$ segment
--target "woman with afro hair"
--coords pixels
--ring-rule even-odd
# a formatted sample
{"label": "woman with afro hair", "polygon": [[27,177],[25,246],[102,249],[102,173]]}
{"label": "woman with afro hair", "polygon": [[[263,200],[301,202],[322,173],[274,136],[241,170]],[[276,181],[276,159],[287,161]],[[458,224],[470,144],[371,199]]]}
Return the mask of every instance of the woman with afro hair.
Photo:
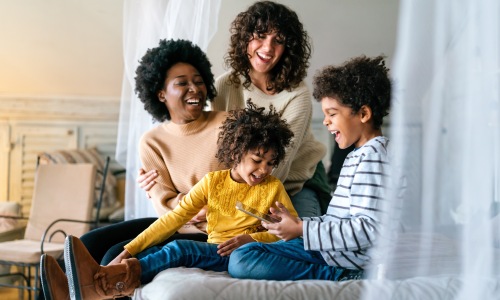
{"label": "woman with afro hair", "polygon": [[[161,216],[175,208],[181,198],[208,172],[223,168],[215,156],[217,149],[217,136],[219,128],[226,117],[227,112],[210,112],[204,110],[208,102],[215,98],[214,77],[211,70],[211,65],[205,53],[197,46],[186,40],[160,40],[158,46],[148,50],[142,58],[136,71],[136,92],[145,109],[159,125],[144,133],[140,140],[139,149],[141,163],[145,170],[151,170],[150,174],[157,174],[154,183],[148,190],[148,195],[158,215]],[[82,240],[96,260],[104,264],[108,263],[123,249],[123,245],[151,224],[157,218],[141,218],[107,226],[90,232],[82,236]],[[207,236],[204,232],[206,224],[205,213],[203,209],[199,215],[194,217],[189,226],[184,226],[182,232],[198,234],[176,235],[172,238],[186,238],[206,241]],[[145,174],[141,168],[141,174]]]}
{"label": "woman with afro hair", "polygon": [[[225,167],[216,159],[217,147],[217,138],[222,122],[226,119],[227,113],[203,111],[207,103],[215,97],[214,77],[211,71],[211,64],[203,51],[197,46],[186,40],[160,40],[158,46],[148,50],[142,58],[136,71],[136,92],[145,109],[159,125],[145,133],[141,138],[139,148],[141,162],[144,168],[155,172],[159,175],[155,180],[155,184],[149,188],[148,194],[159,217],[174,209],[185,194],[207,173]],[[106,266],[123,250],[123,246],[157,220],[157,218],[140,218],[118,223],[95,229],[83,235],[81,239],[92,258]],[[68,280],[54,258],[44,255],[41,259],[41,278],[43,291],[46,299],[69,299]],[[201,209],[199,216],[193,216],[190,227],[195,229],[196,234],[174,234],[167,239],[163,243],[178,239],[206,241],[208,236],[203,232],[206,225],[205,209]]]}
{"label": "woman with afro hair", "polygon": [[273,175],[281,180],[290,196],[299,216],[316,216],[325,211],[330,198],[330,189],[322,161],[326,151],[325,146],[314,138],[311,130],[312,108],[311,94],[303,80],[306,76],[311,50],[309,37],[296,13],[284,5],[269,1],[259,1],[250,6],[247,10],[238,14],[232,23],[229,49],[225,58],[226,65],[232,69],[218,78],[215,84],[218,94],[211,105],[214,110],[226,111],[245,107],[245,102],[249,97],[258,106],[267,107],[271,104],[283,113],[283,117],[289,123],[294,134],[293,146],[288,149],[284,161],[273,171]]}

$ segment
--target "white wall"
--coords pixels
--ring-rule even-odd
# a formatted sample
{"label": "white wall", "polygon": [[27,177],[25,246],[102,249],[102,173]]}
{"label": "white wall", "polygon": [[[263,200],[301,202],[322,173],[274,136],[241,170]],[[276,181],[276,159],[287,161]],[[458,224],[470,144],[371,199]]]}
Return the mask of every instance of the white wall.
{"label": "white wall", "polygon": [[0,5],[0,96],[20,95],[25,96],[59,96],[64,98],[85,96],[114,97],[118,99],[120,94],[123,68],[122,57],[122,23],[123,5],[121,0],[1,0]]}
{"label": "white wall", "polygon": [[[1,0],[0,8],[0,95],[63,96],[120,97],[123,67],[122,60],[122,22],[123,0]],[[312,37],[314,50],[308,80],[309,84],[315,70],[327,64],[340,63],[350,57],[362,54],[371,55],[386,54],[390,63],[392,57],[395,40],[398,4],[398,0],[280,0],[298,13],[306,29]],[[208,54],[214,66],[214,72],[217,76],[224,71],[223,56],[226,50],[229,37],[229,25],[236,15],[254,2],[253,0],[222,0],[218,32],[208,49]]]}
{"label": "white wall", "polygon": [[[399,0],[393,0],[278,0],[277,2],[284,4],[296,11],[305,28],[311,37],[313,45],[313,51],[307,81],[310,87],[314,73],[323,66],[330,64],[340,64],[351,57],[361,55],[373,56],[383,54],[387,56],[387,61],[390,66],[394,51]],[[230,24],[239,12],[244,10],[254,2],[253,0],[222,0],[222,6],[219,18],[219,28],[207,51],[213,65],[214,74],[218,75],[225,71],[223,59],[229,40],[229,32]],[[318,103],[314,103],[314,118],[322,118],[320,107]]]}

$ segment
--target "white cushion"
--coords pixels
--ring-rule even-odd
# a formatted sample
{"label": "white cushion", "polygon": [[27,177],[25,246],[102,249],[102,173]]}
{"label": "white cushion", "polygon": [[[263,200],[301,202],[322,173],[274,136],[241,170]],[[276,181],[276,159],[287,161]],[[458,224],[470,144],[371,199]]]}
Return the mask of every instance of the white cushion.
{"label": "white cushion", "polygon": [[[440,276],[418,277],[401,280],[351,280],[338,282],[318,280],[286,281],[252,280],[243,280],[231,278],[227,272],[220,272],[206,271],[195,268],[185,268],[181,267],[164,270],[157,275],[152,282],[136,289],[133,299],[138,300],[168,299],[183,300],[203,300],[210,299],[227,300],[238,299],[273,300],[296,299],[321,300],[325,299],[346,300],[361,300],[364,292],[377,295],[379,299],[389,299],[408,300],[421,299],[432,300],[455,299],[460,290],[461,282],[456,276]],[[500,281],[492,281],[490,287],[500,296]]]}

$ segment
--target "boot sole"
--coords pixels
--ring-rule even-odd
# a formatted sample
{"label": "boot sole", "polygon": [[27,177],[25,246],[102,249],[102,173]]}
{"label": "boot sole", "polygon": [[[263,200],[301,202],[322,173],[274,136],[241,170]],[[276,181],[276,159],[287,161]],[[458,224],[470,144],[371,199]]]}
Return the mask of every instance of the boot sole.
{"label": "boot sole", "polygon": [[66,271],[66,273],[68,280],[69,291],[71,300],[78,300],[83,299],[81,294],[80,287],[77,274],[77,269],[75,259],[73,255],[73,244],[72,240],[69,235],[66,239],[64,249],[64,256]]}
{"label": "boot sole", "polygon": [[44,296],[45,300],[53,300],[52,294],[49,287],[49,281],[48,283],[47,278],[46,267],[45,269],[46,264],[47,254],[43,254],[41,257],[40,264],[40,269],[41,275],[40,277],[42,289]]}

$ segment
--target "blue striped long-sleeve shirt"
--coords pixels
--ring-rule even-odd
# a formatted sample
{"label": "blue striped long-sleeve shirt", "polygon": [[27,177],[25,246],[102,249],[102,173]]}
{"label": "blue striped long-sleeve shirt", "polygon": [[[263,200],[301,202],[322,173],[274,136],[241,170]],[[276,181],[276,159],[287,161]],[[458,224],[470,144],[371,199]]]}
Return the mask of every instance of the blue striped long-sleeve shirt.
{"label": "blue striped long-sleeve shirt", "polygon": [[329,265],[352,269],[361,269],[370,259],[366,252],[375,242],[382,213],[381,209],[386,193],[385,189],[388,173],[388,159],[387,148],[389,141],[386,137],[380,136],[370,140],[364,145],[348,154],[343,164],[335,191],[325,215],[318,217],[303,218],[303,234],[305,250],[313,250],[320,251],[324,259]]}

